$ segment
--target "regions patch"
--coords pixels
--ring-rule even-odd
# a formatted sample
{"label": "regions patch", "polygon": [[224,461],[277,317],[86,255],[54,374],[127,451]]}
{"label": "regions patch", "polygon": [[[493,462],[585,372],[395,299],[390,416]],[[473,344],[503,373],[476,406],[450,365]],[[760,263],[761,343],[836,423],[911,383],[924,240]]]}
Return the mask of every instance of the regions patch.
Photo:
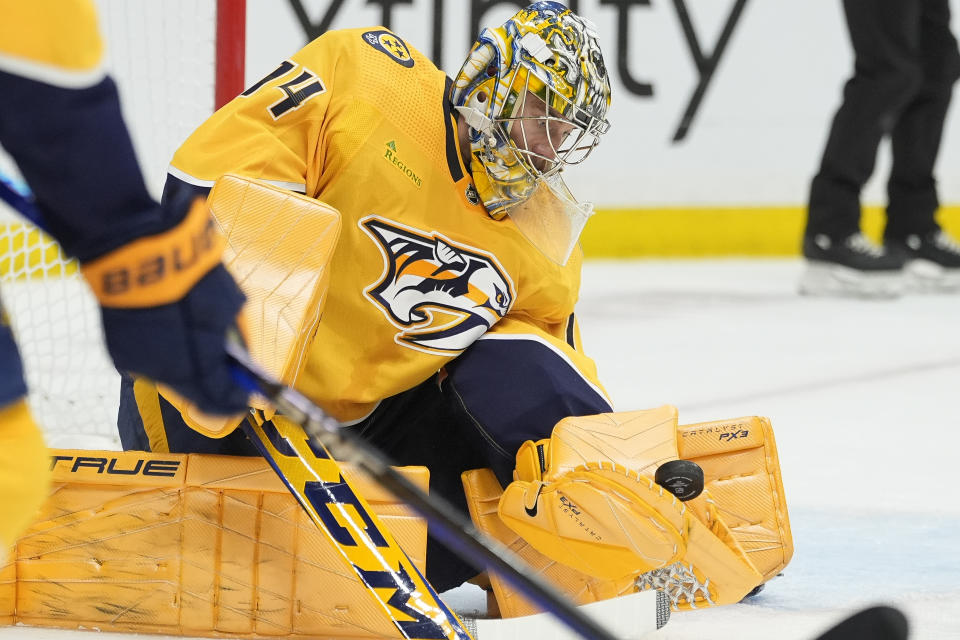
{"label": "regions patch", "polygon": [[387,55],[403,67],[410,68],[414,67],[414,61],[411,53],[404,41],[390,31],[384,30],[376,30],[372,31],[368,31],[362,34],[362,39],[371,46]]}
{"label": "regions patch", "polygon": [[422,186],[422,178],[410,167],[397,155],[397,147],[395,141],[391,140],[385,145],[386,147],[383,157],[402,173],[414,184],[419,188]]}

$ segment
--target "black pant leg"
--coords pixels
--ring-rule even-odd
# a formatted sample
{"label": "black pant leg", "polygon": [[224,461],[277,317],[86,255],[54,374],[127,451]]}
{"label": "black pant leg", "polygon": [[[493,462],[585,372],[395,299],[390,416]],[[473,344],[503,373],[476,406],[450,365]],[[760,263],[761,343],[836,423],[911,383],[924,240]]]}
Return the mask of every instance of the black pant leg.
{"label": "black pant leg", "polygon": [[874,170],[877,148],[883,136],[891,131],[898,115],[920,87],[921,75],[918,49],[921,0],[844,0],[844,7],[848,28],[855,55],[854,74],[844,87],[843,101],[832,122],[819,171],[812,181],[806,234],[824,233],[837,238],[858,231],[860,218],[860,191]]}
{"label": "black pant leg", "polygon": [[[425,466],[430,470],[429,493],[444,499],[468,518],[468,510],[460,476],[466,470],[488,466],[488,453],[478,439],[471,426],[457,414],[439,386],[437,375],[416,387],[381,402],[373,414],[357,425],[349,428],[358,430],[361,436],[386,455],[393,464],[404,466]],[[437,591],[444,591],[459,585],[484,570],[472,565],[447,548],[433,535],[428,535],[427,546],[426,578]]]}
{"label": "black pant leg", "polygon": [[904,110],[892,132],[893,163],[888,185],[887,227],[885,234],[888,238],[902,239],[911,233],[926,234],[939,228],[933,217],[939,205],[934,174],[934,168],[941,142],[945,118],[951,101],[953,85],[960,74],[960,55],[955,37],[950,30],[950,15],[949,0],[923,0],[920,20],[919,57],[923,71],[923,82],[918,92]]}

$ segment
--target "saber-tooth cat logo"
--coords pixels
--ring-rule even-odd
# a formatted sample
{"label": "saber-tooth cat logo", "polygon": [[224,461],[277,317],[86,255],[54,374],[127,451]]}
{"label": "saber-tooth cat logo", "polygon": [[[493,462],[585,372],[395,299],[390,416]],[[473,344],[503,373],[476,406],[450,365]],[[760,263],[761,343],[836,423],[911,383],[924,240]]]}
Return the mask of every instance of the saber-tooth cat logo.
{"label": "saber-tooth cat logo", "polygon": [[360,225],[376,243],[385,261],[384,271],[380,280],[363,291],[365,296],[380,308],[390,322],[400,329],[395,338],[397,343],[416,350],[447,355],[461,352],[507,313],[515,297],[513,285],[494,256],[478,249],[454,243],[435,232],[424,232],[369,215],[360,221]]}

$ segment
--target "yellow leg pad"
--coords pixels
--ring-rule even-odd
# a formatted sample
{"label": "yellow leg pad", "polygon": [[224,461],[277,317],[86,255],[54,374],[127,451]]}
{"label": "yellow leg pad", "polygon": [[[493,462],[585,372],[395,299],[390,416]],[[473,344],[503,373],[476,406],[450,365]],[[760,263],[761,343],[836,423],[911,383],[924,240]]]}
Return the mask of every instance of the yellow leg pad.
{"label": "yellow leg pad", "polygon": [[[462,476],[471,518],[479,530],[501,542],[551,584],[568,595],[578,605],[611,598],[636,591],[635,575],[618,580],[601,580],[554,561],[536,550],[515,532],[505,525],[498,514],[498,506],[503,490],[491,469],[479,469],[465,472]],[[540,612],[540,608],[523,597],[508,583],[492,573],[489,577],[502,617],[507,618],[534,614]]]}
{"label": "yellow leg pad", "polygon": [[[264,460],[256,458],[101,451],[51,450],[54,472],[53,490],[36,523],[17,541],[8,565],[0,567],[0,623],[200,636],[377,638],[395,636],[397,630],[372,611],[368,593],[339,553],[315,527]],[[422,572],[425,560],[426,524],[405,506],[350,466],[341,462],[342,470]],[[423,467],[406,467],[400,471],[425,490],[429,474]]]}
{"label": "yellow leg pad", "polygon": [[678,426],[678,441],[679,457],[697,462],[704,470],[707,491],[714,499],[719,513],[749,559],[766,580],[775,576],[787,565],[793,555],[793,544],[773,430],[768,419],[760,416]]}

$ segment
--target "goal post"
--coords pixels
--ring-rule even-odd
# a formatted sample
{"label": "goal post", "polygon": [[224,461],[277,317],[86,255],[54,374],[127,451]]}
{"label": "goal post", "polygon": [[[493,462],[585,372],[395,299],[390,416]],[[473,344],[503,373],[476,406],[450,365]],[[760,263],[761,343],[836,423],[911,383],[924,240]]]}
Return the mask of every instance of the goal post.
{"label": "goal post", "polygon": [[[153,196],[159,198],[173,151],[202,121],[244,88],[246,0],[165,0],[161,2],[130,2],[126,0],[96,0],[101,32],[105,43],[107,66],[120,91],[121,106],[147,186]],[[72,260],[66,259],[56,243],[0,204],[0,293],[23,356],[31,407],[44,429],[50,446],[77,448],[120,448],[115,426],[119,404],[119,377],[105,351],[97,304]],[[16,183],[20,179],[13,161],[0,151],[0,171]]]}

